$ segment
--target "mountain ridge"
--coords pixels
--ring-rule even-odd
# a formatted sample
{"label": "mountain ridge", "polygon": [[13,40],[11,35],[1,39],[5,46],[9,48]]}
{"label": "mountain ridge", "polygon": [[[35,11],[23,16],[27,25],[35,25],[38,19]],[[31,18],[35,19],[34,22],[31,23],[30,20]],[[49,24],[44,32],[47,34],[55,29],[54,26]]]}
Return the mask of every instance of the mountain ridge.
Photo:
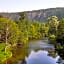
{"label": "mountain ridge", "polygon": [[4,12],[0,12],[0,16],[6,17],[16,21],[18,21],[20,17],[20,14],[18,13],[22,13],[25,12],[25,18],[29,21],[45,21],[49,18],[47,17],[53,16],[57,16],[60,20],[63,16],[64,18],[64,7],[60,7],[56,8],[50,8],[37,10],[29,11],[17,12],[10,13]]}

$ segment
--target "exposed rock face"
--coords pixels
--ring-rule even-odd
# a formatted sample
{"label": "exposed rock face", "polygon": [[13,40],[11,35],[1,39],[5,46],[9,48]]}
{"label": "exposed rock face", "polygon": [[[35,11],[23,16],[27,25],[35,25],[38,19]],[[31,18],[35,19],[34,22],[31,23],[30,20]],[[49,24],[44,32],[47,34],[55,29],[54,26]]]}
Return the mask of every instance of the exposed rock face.
{"label": "exposed rock face", "polygon": [[1,16],[11,19],[16,21],[19,20],[20,17],[18,13],[0,13],[0,17]]}
{"label": "exposed rock face", "polygon": [[[60,19],[63,17],[64,17],[64,8],[50,8],[48,9],[44,9],[31,11],[27,11],[25,12],[26,16],[25,16],[27,20],[36,21],[34,20],[39,21],[45,21],[49,18],[48,17],[55,15]],[[0,13],[0,15],[5,16],[3,17],[7,17],[16,21],[19,20],[20,17],[19,12],[17,13]]]}

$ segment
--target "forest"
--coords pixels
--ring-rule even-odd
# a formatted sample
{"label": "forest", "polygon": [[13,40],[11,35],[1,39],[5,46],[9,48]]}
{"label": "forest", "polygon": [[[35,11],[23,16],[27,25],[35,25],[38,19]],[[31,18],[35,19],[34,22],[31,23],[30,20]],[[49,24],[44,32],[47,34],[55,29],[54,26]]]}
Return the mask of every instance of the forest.
{"label": "forest", "polygon": [[56,16],[52,16],[47,19],[46,24],[45,22],[33,21],[27,21],[27,19],[25,19],[23,14],[19,14],[21,15],[21,19],[20,17],[19,21],[15,21],[4,17],[0,16],[0,62],[2,62],[6,60],[8,58],[12,57],[12,55],[13,55],[11,51],[12,47],[21,45],[22,47],[26,45],[27,45],[30,40],[40,40],[41,39],[42,40],[46,38],[48,38],[49,42],[49,43],[54,44],[56,50],[58,53],[62,52],[60,53],[64,54],[64,49],[63,51],[64,47],[64,18],[63,18],[59,20],[58,21],[58,17]]}

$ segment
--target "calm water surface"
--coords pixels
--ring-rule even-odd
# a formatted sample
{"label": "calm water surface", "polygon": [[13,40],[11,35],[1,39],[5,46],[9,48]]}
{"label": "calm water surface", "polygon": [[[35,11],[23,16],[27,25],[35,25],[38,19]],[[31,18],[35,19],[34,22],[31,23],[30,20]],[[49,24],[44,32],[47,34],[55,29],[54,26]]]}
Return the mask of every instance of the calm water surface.
{"label": "calm water surface", "polygon": [[13,53],[13,57],[12,58],[7,60],[8,63],[6,64],[58,64],[57,61],[58,63],[59,56],[55,53],[54,48],[55,47],[51,44],[46,43],[49,41],[45,41],[39,40],[37,41],[33,41],[29,42],[28,47],[25,47],[21,48],[23,47],[18,48],[14,48],[13,52],[12,50]]}
{"label": "calm water surface", "polygon": [[[30,41],[29,48],[31,51],[28,57],[26,57],[26,64],[58,64],[57,61],[58,63],[59,56],[57,55],[56,54],[53,50],[54,50],[54,46],[52,44],[48,44],[46,40],[44,43],[41,39],[40,41],[35,41],[31,43]],[[37,49],[40,49],[38,51],[34,51]],[[34,43],[34,44],[33,45],[33,43]],[[44,50],[43,51],[43,49],[44,49]]]}
{"label": "calm water surface", "polygon": [[48,52],[47,51],[39,50],[38,52],[32,51],[31,52],[28,58],[26,58],[26,60],[27,64],[59,64],[57,62],[59,58],[59,56],[58,56],[54,58],[52,56],[48,56]]}

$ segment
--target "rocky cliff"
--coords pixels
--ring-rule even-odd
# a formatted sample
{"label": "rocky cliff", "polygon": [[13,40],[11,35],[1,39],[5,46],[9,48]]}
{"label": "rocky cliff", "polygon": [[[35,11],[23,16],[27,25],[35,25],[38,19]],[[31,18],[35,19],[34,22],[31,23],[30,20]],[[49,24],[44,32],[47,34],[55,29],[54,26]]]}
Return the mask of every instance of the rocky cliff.
{"label": "rocky cliff", "polygon": [[[54,15],[58,17],[60,20],[63,16],[64,18],[64,8],[48,8],[50,9],[45,9],[37,10],[29,11],[25,11],[25,18],[30,21],[46,21],[48,18],[49,17]],[[16,21],[19,20],[20,16],[19,12],[15,13],[0,13],[0,16],[2,16],[12,19]],[[21,11],[20,13],[22,13]]]}

